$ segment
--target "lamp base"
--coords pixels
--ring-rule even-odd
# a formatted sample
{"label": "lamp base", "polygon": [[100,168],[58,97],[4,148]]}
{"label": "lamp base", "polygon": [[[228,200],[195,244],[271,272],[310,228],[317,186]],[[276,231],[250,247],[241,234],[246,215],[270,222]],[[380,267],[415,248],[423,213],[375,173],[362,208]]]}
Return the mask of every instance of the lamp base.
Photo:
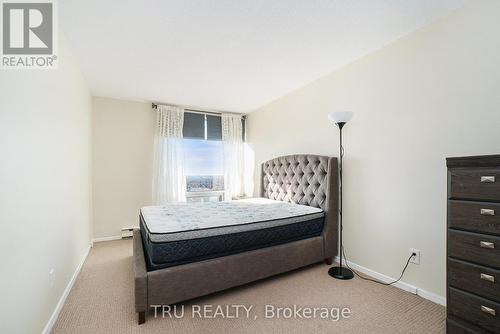
{"label": "lamp base", "polygon": [[347,280],[352,279],[354,276],[353,272],[349,269],[344,267],[333,267],[329,269],[328,274],[332,277],[337,278],[335,279]]}

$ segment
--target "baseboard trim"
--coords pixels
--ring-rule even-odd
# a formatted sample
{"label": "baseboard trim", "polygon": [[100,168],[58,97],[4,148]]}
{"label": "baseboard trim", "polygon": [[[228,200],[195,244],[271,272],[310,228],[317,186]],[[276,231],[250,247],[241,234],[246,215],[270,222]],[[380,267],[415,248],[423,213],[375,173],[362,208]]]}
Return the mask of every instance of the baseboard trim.
{"label": "baseboard trim", "polygon": [[78,265],[70,280],[67,285],[54,310],[45,327],[42,332],[42,334],[49,334],[51,331],[60,313],[69,294],[82,268],[84,263],[87,258],[90,251],[92,245],[89,245],[82,259]]}
{"label": "baseboard trim", "polygon": [[417,288],[417,295],[418,295],[423,298],[429,300],[433,302],[441,305],[446,306],[446,298],[437,294],[433,293],[423,289]]}
{"label": "baseboard trim", "polygon": [[[403,290],[417,295],[423,298],[444,306],[446,306],[446,298],[402,281],[393,284],[392,286],[399,288]],[[343,263],[346,264],[354,270],[386,283],[388,283],[396,280],[396,279],[380,273],[365,267],[359,265],[350,261],[343,259]],[[337,255],[334,260],[338,263],[340,259]]]}
{"label": "baseboard trim", "polygon": [[122,239],[122,236],[120,235],[116,236],[112,236],[104,237],[93,238],[92,240],[92,243],[101,242],[109,241],[118,240]]}

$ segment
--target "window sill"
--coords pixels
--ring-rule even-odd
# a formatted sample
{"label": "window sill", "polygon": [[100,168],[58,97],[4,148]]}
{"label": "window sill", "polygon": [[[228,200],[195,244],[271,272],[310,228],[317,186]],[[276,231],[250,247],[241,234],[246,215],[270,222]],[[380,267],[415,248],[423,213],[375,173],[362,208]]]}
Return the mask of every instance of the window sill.
{"label": "window sill", "polygon": [[224,191],[197,191],[195,192],[187,192],[186,194],[186,198],[188,199],[192,199],[192,201],[196,201],[196,199],[211,198],[211,197],[216,198],[218,198],[218,201],[223,201],[224,199]]}

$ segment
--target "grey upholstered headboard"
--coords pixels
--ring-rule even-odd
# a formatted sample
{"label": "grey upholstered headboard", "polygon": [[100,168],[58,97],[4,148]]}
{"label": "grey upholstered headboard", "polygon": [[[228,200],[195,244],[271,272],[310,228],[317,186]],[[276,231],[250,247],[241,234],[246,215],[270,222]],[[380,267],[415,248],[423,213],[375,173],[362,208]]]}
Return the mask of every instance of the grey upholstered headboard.
{"label": "grey upholstered headboard", "polygon": [[261,197],[282,201],[318,207],[325,211],[325,225],[323,231],[324,251],[325,259],[338,254],[338,219],[339,215],[338,206],[338,196],[339,192],[338,183],[338,167],[337,158],[317,155],[290,155],[276,158],[262,163],[262,182]]}
{"label": "grey upholstered headboard", "polygon": [[326,211],[333,206],[337,207],[336,203],[338,196],[338,178],[337,159],[332,157],[313,155],[304,155],[292,155],[280,157],[267,161],[262,164],[262,192],[260,196],[276,200],[306,205],[320,208]]}

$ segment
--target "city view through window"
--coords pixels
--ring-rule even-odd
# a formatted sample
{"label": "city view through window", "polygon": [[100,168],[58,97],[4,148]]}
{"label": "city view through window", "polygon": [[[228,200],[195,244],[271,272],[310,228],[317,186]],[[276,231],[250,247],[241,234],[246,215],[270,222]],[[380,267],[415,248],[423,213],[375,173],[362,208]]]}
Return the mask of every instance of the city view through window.
{"label": "city view through window", "polygon": [[213,191],[224,191],[224,179],[223,175],[200,175],[198,176],[186,176],[186,182],[187,186],[186,187],[187,192]]}
{"label": "city view through window", "polygon": [[188,194],[205,192],[224,191],[223,163],[223,149],[221,141],[213,141],[201,139],[184,139],[186,182],[186,190]]}

